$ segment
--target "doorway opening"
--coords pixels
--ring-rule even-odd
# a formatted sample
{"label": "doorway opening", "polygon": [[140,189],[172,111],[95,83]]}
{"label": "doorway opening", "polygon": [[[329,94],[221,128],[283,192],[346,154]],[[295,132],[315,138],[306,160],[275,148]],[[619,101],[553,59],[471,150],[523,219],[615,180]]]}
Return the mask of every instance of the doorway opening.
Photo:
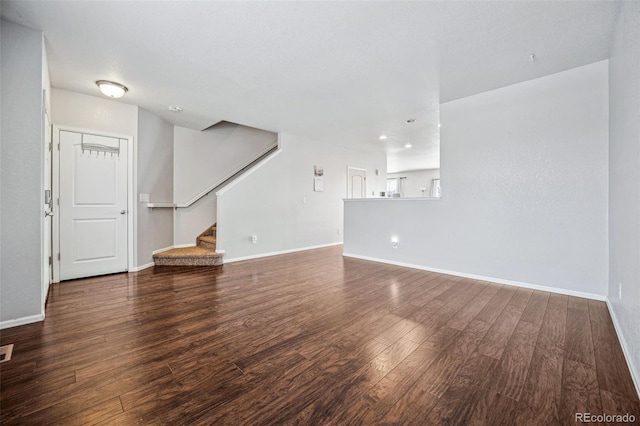
{"label": "doorway opening", "polygon": [[366,169],[359,168],[348,166],[347,181],[347,198],[366,198]]}

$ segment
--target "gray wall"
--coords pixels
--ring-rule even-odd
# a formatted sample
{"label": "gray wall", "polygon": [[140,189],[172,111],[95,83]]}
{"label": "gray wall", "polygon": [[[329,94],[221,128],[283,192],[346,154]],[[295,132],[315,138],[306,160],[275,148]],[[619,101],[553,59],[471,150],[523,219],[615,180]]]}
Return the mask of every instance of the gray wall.
{"label": "gray wall", "polygon": [[41,243],[43,223],[43,160],[44,156],[42,114],[42,72],[43,42],[42,33],[7,21],[1,21],[1,82],[2,100],[0,162],[0,325],[11,325],[10,320],[21,319],[26,322],[37,320],[42,313],[41,299],[42,285],[42,264]]}
{"label": "gray wall", "polygon": [[[138,114],[138,130],[137,181],[139,194],[149,194],[151,201],[162,202],[171,202],[173,198],[173,125],[140,107]],[[146,203],[140,203],[137,199],[138,204],[137,221],[137,252],[139,268],[153,262],[152,251],[173,246],[173,209],[167,208],[150,209],[146,207]]]}
{"label": "gray wall", "polygon": [[174,197],[176,203],[183,203],[187,202],[208,188],[214,183],[234,172],[238,166],[242,165],[254,158],[256,154],[265,150],[276,143],[278,137],[275,133],[227,122],[221,122],[216,125],[201,131],[175,126],[174,143]]}
{"label": "gray wall", "polygon": [[[442,124],[441,179],[444,184],[441,200],[374,200],[345,202],[345,253],[489,278],[552,288],[568,293],[591,295],[603,299],[606,293],[608,264],[607,239],[608,108],[607,65],[605,61],[443,104],[440,113]],[[393,249],[390,239],[395,234],[399,240],[398,248]]]}
{"label": "gray wall", "polygon": [[[630,362],[637,386],[640,390],[640,172],[640,2],[622,2],[622,8],[616,32],[612,55],[609,64],[610,105],[609,188],[609,232],[610,266],[608,296],[623,344],[631,357]],[[619,298],[618,289],[619,283],[622,288],[622,298]]]}
{"label": "gray wall", "polygon": [[[227,122],[222,122],[202,131],[199,131],[176,126],[174,132],[174,201],[179,204],[188,202],[256,157],[278,141],[275,133]],[[212,192],[187,208],[178,208],[174,214],[174,245],[193,245],[197,236],[216,221],[216,197]]]}
{"label": "gray wall", "polygon": [[[381,146],[377,151],[364,152],[319,142],[284,133],[279,135],[281,151],[260,167],[243,176],[218,192],[218,247],[226,251],[225,262],[244,258],[341,242],[343,210],[342,199],[346,197],[347,187],[347,166],[367,169],[367,194],[378,193],[386,189],[386,173],[375,176],[375,169],[383,171],[386,165],[386,156]],[[314,166],[324,166],[324,192],[313,192]],[[258,237],[258,244],[252,244],[251,237],[255,233]]]}

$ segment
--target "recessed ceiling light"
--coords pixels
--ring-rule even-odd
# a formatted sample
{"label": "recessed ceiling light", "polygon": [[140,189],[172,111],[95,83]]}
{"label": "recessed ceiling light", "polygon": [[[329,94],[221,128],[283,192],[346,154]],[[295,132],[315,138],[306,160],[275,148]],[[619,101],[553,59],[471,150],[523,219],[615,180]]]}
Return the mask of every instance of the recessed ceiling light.
{"label": "recessed ceiling light", "polygon": [[417,120],[415,119],[407,119],[406,122],[409,123],[413,123]]}
{"label": "recessed ceiling light", "polygon": [[387,136],[385,135],[380,135],[379,138],[381,140],[386,140],[387,138]]}
{"label": "recessed ceiling light", "polygon": [[179,106],[169,106],[168,109],[173,112],[179,112],[183,111],[183,108]]}
{"label": "recessed ceiling light", "polygon": [[114,82],[105,80],[97,80],[96,84],[104,95],[113,98],[119,98],[123,96],[129,89],[123,85],[119,83]]}
{"label": "recessed ceiling light", "polygon": [[438,123],[437,127],[440,128],[441,128],[441,123]]}
{"label": "recessed ceiling light", "polygon": [[411,148],[412,146],[412,144],[410,143],[408,143],[403,147],[407,148]]}

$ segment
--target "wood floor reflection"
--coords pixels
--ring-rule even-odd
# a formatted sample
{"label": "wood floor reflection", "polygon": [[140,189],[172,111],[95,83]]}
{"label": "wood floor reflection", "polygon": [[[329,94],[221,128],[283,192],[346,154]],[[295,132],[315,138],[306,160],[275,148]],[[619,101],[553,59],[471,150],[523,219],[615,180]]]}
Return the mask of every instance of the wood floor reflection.
{"label": "wood floor reflection", "polygon": [[15,345],[11,362],[0,364],[0,422],[4,424],[97,424],[120,425],[147,424],[252,424],[349,424],[488,424],[574,424],[575,413],[640,414],[639,402],[605,303],[341,257],[341,246],[205,268],[156,267],[142,272],[71,281],[52,286],[45,322],[2,330],[0,343]]}

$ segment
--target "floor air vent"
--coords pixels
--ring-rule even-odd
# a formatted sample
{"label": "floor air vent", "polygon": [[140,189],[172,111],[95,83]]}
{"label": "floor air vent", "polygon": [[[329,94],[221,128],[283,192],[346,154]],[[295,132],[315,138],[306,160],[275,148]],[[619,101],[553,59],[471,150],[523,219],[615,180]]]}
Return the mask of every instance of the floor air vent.
{"label": "floor air vent", "polygon": [[12,353],[14,344],[10,344],[10,345],[1,346],[0,349],[0,363],[6,362],[10,360],[11,358]]}

